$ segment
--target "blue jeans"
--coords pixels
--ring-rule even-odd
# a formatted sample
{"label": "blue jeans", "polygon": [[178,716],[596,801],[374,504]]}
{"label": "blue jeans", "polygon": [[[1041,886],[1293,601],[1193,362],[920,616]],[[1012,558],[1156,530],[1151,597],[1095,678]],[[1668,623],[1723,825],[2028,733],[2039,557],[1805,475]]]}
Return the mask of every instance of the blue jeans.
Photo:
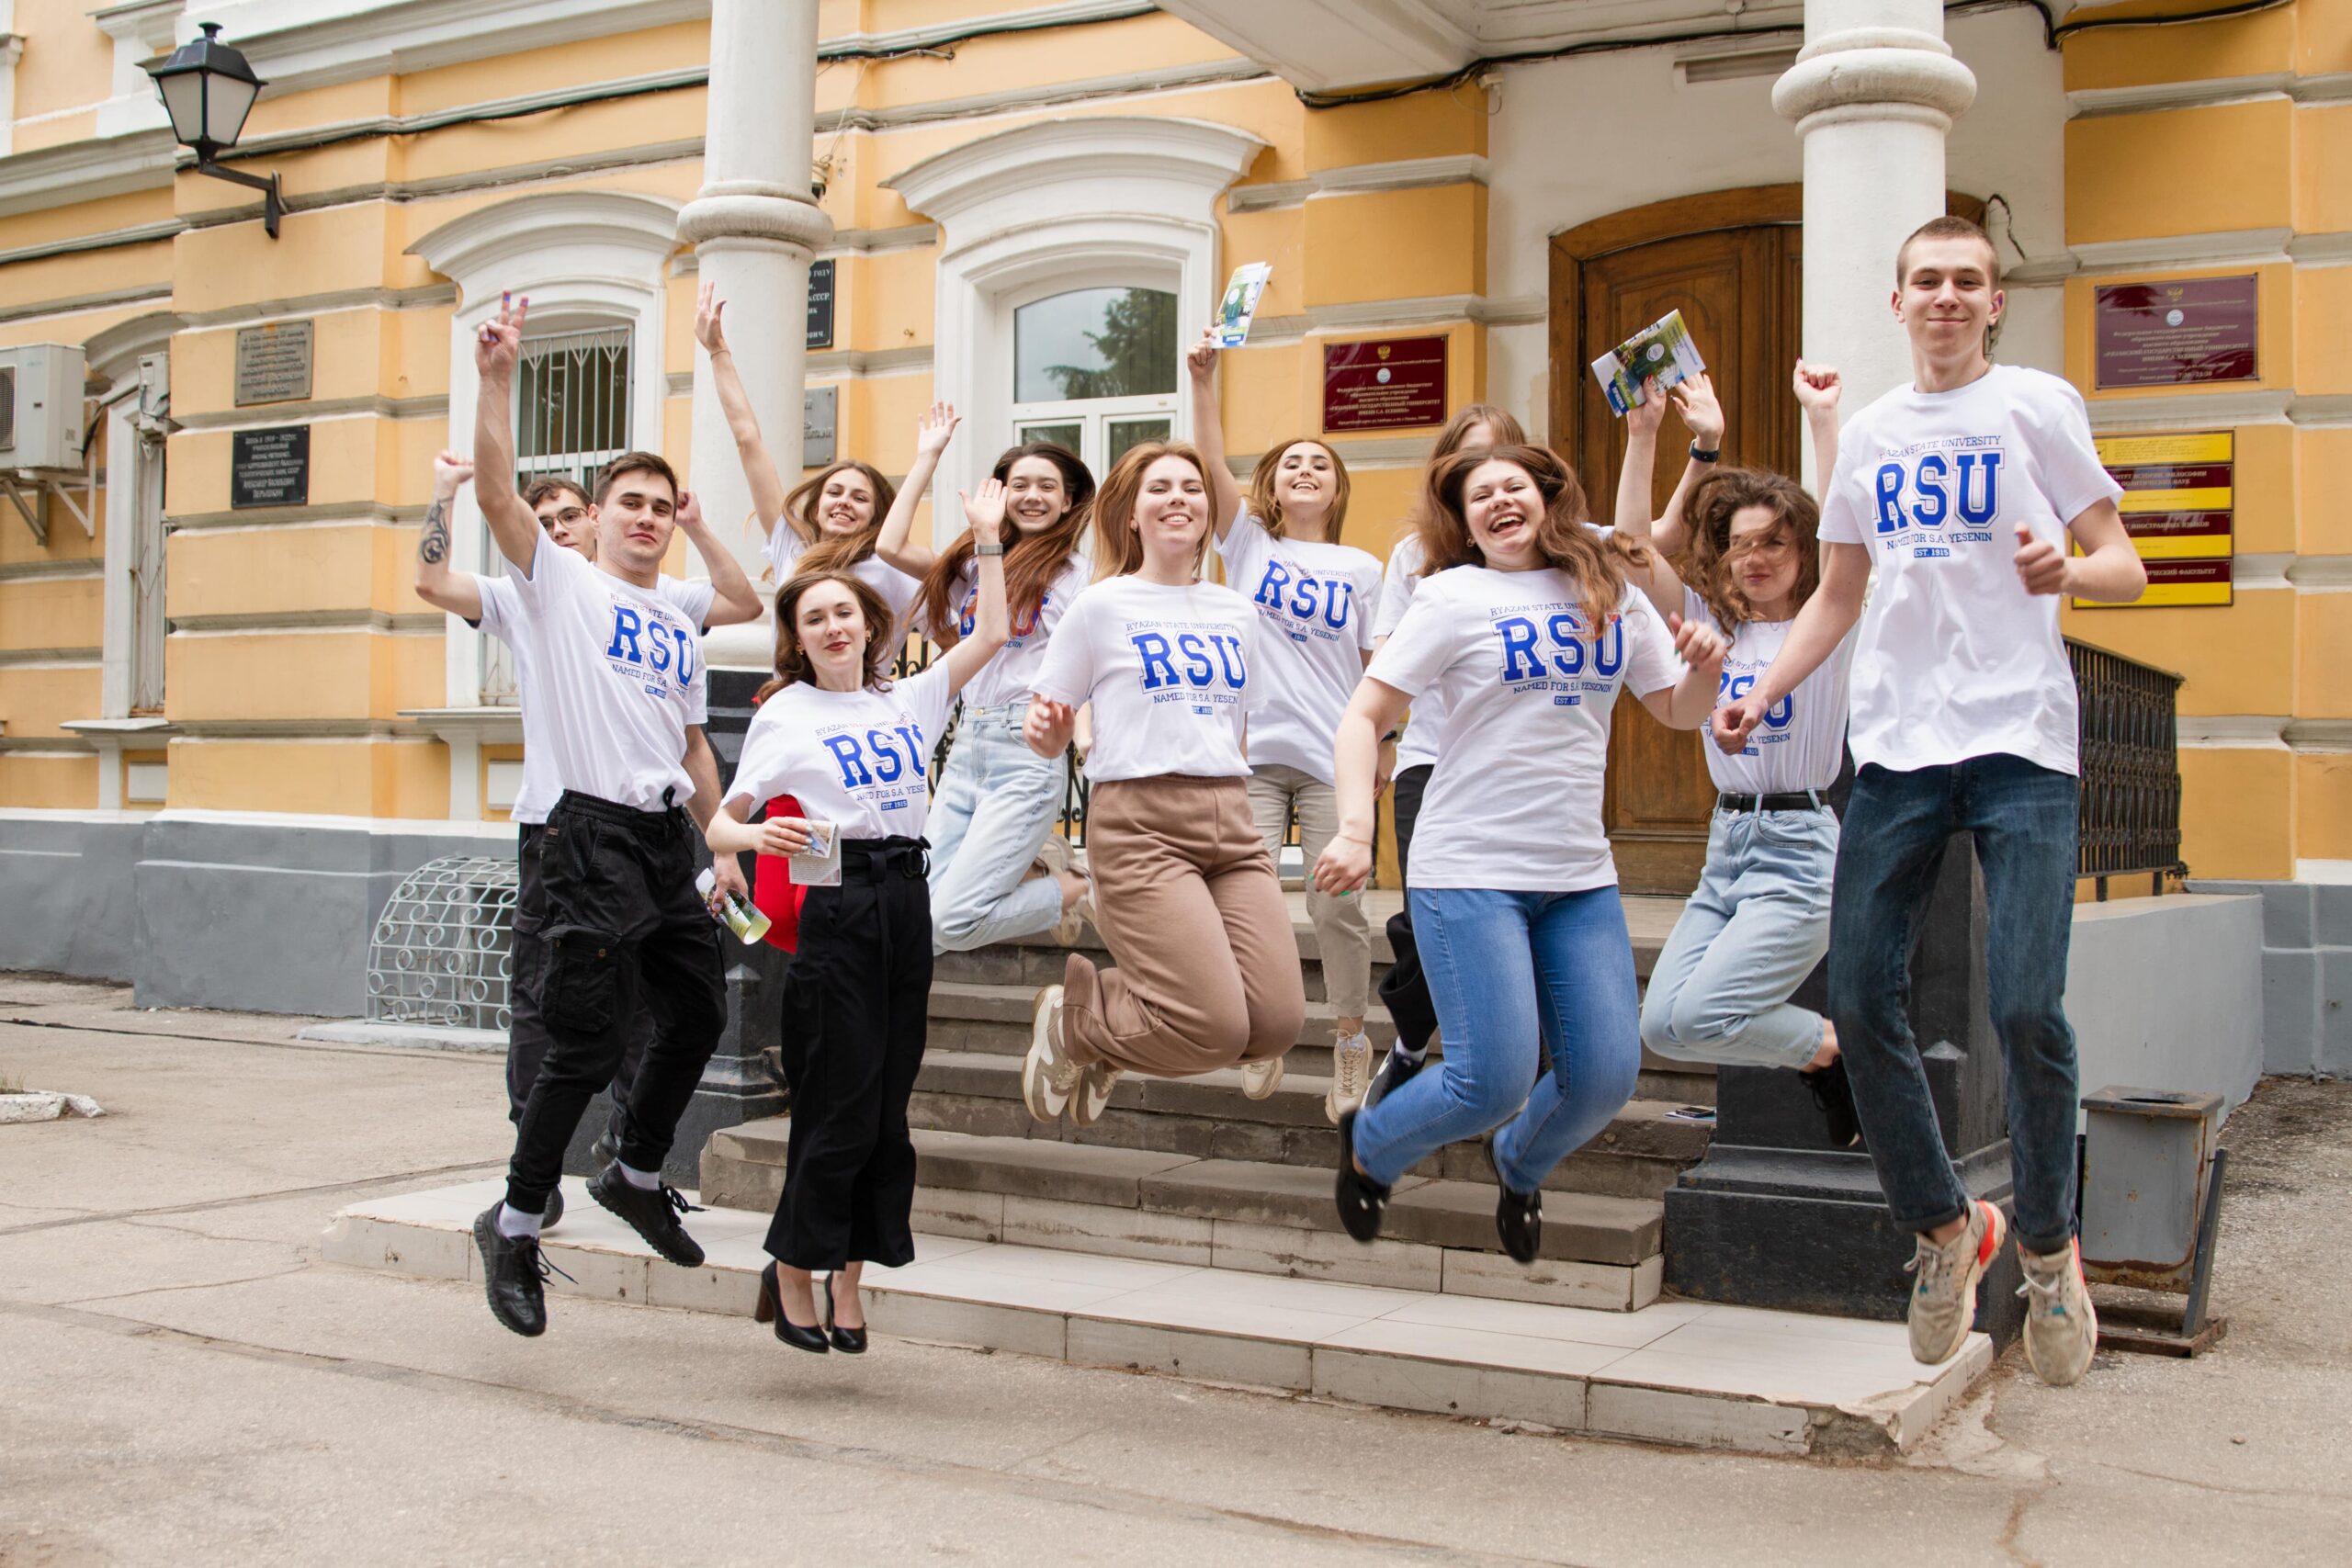
{"label": "blue jeans", "polygon": [[[1439,1146],[1496,1129],[1495,1154],[1503,1180],[1516,1191],[1535,1190],[1557,1163],[1605,1128],[1634,1092],[1639,1064],[1636,976],[1618,888],[1612,886],[1569,894],[1416,888],[1409,896],[1419,957],[1438,1013],[1445,1050],[1440,1070],[1420,1072],[1357,1118],[1354,1134],[1356,1157],[1374,1179],[1391,1184]],[[1552,1070],[1537,1078],[1539,1043],[1550,1054]]]}
{"label": "blue jeans", "polygon": [[1711,821],[1707,856],[1701,878],[1654,966],[1642,1009],[1642,1040],[1651,1050],[1668,1058],[1704,1063],[1804,1068],[1819,1050],[1824,1031],[1822,1016],[1788,1000],[1820,961],[1828,947],[1830,896],[1839,835],[1838,818],[1826,808],[1792,811],[1717,811]]}
{"label": "blue jeans", "polygon": [[1923,1233],[1964,1215],[1968,1196],[1944,1143],[1907,1013],[1909,960],[1917,928],[1952,834],[1973,834],[1987,900],[1985,967],[1990,1015],[2006,1059],[2007,1114],[2018,1240],[2030,1252],[2064,1249],[2075,1232],[2078,1088],[2075,1038],[2063,1010],[2077,865],[2077,780],[2013,756],[1997,754],[1905,773],[1868,765],[1858,775],[1849,805],[1834,886],[1828,996],[1861,1127],[1895,1224]]}
{"label": "blue jeans", "polygon": [[956,734],[928,821],[934,952],[965,951],[1053,929],[1063,913],[1059,883],[1049,877],[1023,880],[1053,828],[1065,795],[1064,761],[1039,757],[1021,737],[1026,702],[990,709],[967,708]]}

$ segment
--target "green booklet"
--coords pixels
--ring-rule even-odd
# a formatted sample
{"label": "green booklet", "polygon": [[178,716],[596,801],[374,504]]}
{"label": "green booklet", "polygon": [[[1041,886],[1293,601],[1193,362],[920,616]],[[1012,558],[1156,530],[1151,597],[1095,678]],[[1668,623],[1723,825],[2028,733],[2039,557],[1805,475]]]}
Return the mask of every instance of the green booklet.
{"label": "green booklet", "polygon": [[1664,390],[1706,369],[1678,309],[1592,362],[1590,367],[1614,412],[1622,416],[1645,399],[1644,383],[1654,378]]}
{"label": "green booklet", "polygon": [[1271,273],[1271,264],[1260,262],[1240,265],[1237,268],[1220,302],[1216,327],[1216,342],[1220,350],[1241,346],[1246,340],[1259,301]]}

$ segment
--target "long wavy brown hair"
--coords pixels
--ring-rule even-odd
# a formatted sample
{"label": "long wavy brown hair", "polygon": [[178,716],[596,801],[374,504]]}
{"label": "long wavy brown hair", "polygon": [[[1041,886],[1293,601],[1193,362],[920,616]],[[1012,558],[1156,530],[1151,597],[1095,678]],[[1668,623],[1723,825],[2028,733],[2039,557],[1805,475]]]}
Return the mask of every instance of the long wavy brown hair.
{"label": "long wavy brown hair", "polygon": [[1498,406],[1476,402],[1459,409],[1440,431],[1424,472],[1424,485],[1399,526],[1397,539],[1419,534],[1427,512],[1428,479],[1439,462],[1464,448],[1471,432],[1482,425],[1494,434],[1494,446],[1519,446],[1527,444],[1526,431],[1515,416]]}
{"label": "long wavy brown hair", "polygon": [[[1065,570],[1071,556],[1078,553],[1095,495],[1094,479],[1082,461],[1066,448],[1052,442],[1029,441],[1009,448],[998,460],[991,474],[999,482],[1009,482],[1012,468],[1025,457],[1049,461],[1060,472],[1068,506],[1057,519],[1033,534],[1013,528],[1009,513],[1005,529],[1009,541],[1004,562],[1009,613],[1015,626],[1034,622],[1055,579]],[[918,599],[928,637],[943,649],[960,641],[960,626],[951,600],[961,576],[975,558],[976,543],[968,525],[953,543],[941,551],[922,581]]]}
{"label": "long wavy brown hair", "polygon": [[1252,470],[1246,507],[1272,538],[1285,537],[1283,511],[1279,492],[1280,461],[1291,448],[1303,446],[1317,447],[1330,457],[1334,473],[1333,496],[1328,514],[1327,539],[1338,544],[1348,506],[1351,488],[1346,466],[1337,451],[1318,439],[1297,436],[1277,444],[1262,455]]}
{"label": "long wavy brown hair", "polygon": [[1532,479],[1544,500],[1544,513],[1535,527],[1538,555],[1546,565],[1566,571],[1577,585],[1587,626],[1599,629],[1624,597],[1627,565],[1646,566],[1649,550],[1617,534],[1600,537],[1586,525],[1588,508],[1585,493],[1574,471],[1549,449],[1520,443],[1491,449],[1473,448],[1454,453],[1431,467],[1420,535],[1429,575],[1458,566],[1486,564],[1467,523],[1464,494],[1473,473],[1487,462],[1505,462],[1520,468]]}
{"label": "long wavy brown hair", "polygon": [[[796,564],[795,573],[843,571],[871,557],[883,524],[896,499],[896,489],[874,466],[858,459],[842,459],[831,464],[794,488],[786,497],[784,526],[799,526],[804,537],[813,540]],[[818,519],[818,508],[826,482],[843,470],[855,470],[865,478],[874,491],[875,505],[870,521],[854,534],[837,537],[827,536]]]}
{"label": "long wavy brown hair", "polygon": [[890,683],[888,673],[897,651],[890,636],[893,619],[888,605],[876,590],[846,572],[834,570],[798,570],[778,590],[775,603],[775,677],[762,685],[753,696],[755,705],[793,683],[815,683],[814,669],[796,627],[797,604],[810,589],[826,582],[840,583],[857,603],[868,632],[866,687],[884,690]]}
{"label": "long wavy brown hair", "polygon": [[1686,579],[1725,629],[1758,616],[1735,581],[1735,565],[1747,546],[1736,549],[1730,537],[1733,519],[1748,507],[1764,507],[1773,515],[1773,527],[1757,538],[1763,542],[1785,536],[1799,555],[1792,609],[1801,608],[1819,585],[1818,503],[1792,479],[1766,470],[1724,467],[1699,484],[1687,503],[1690,533]]}
{"label": "long wavy brown hair", "polygon": [[[1204,500],[1206,509],[1216,505],[1205,463],[1196,448],[1185,442],[1150,441],[1133,446],[1116,461],[1096,496],[1093,517],[1097,544],[1095,580],[1137,572],[1143,564],[1144,551],[1140,534],[1131,525],[1147,469],[1161,457],[1176,457],[1193,465],[1209,493]],[[1193,557],[1196,574],[1216,532],[1214,516],[1207,516]]]}

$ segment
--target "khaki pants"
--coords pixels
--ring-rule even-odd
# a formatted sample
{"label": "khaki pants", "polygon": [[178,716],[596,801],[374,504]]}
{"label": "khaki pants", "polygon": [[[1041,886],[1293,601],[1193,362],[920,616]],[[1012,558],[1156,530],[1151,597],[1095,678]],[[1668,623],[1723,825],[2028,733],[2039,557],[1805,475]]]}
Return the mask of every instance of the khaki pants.
{"label": "khaki pants", "polygon": [[1337,833],[1338,815],[1335,788],[1295,768],[1276,764],[1254,769],[1246,786],[1255,826],[1271,856],[1277,860],[1294,811],[1298,822],[1301,848],[1309,881],[1305,906],[1315,931],[1327,994],[1338,1019],[1363,1019],[1369,997],[1370,941],[1361,894],[1337,898],[1312,888],[1313,866]]}
{"label": "khaki pants", "polygon": [[1282,1055],[1295,1044],[1305,1020],[1305,1001],[1297,949],[1273,865],[1252,822],[1243,780],[1170,775],[1098,784],[1090,795],[1086,849],[1095,892],[1096,923],[1118,967],[1100,971],[1079,953],[1066,962],[1064,1044],[1080,1065],[1100,1061],[1154,1077],[1182,1077]]}

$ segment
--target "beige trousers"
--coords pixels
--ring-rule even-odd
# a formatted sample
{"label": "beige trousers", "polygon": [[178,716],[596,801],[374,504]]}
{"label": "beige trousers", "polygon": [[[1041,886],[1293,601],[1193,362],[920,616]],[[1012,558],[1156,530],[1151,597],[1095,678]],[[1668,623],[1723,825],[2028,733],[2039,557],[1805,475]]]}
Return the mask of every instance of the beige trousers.
{"label": "beige trousers", "polygon": [[1297,818],[1301,848],[1309,880],[1305,907],[1317,937],[1320,964],[1328,996],[1339,1019],[1361,1019],[1365,1014],[1370,987],[1370,938],[1361,894],[1337,898],[1312,888],[1312,869],[1337,832],[1339,816],[1335,789],[1300,770],[1274,763],[1254,769],[1246,786],[1255,826],[1271,856],[1277,861],[1294,812]]}
{"label": "beige trousers", "polygon": [[1298,952],[1273,864],[1253,824],[1243,779],[1165,776],[1097,784],[1090,795],[1086,845],[1099,929],[1117,967],[1101,970],[1076,952],[1067,959],[1063,1011],[1065,1046],[1080,1064],[1100,1062],[1154,1077],[1182,1077],[1282,1055],[1295,1044],[1305,1021],[1305,1003]]}

